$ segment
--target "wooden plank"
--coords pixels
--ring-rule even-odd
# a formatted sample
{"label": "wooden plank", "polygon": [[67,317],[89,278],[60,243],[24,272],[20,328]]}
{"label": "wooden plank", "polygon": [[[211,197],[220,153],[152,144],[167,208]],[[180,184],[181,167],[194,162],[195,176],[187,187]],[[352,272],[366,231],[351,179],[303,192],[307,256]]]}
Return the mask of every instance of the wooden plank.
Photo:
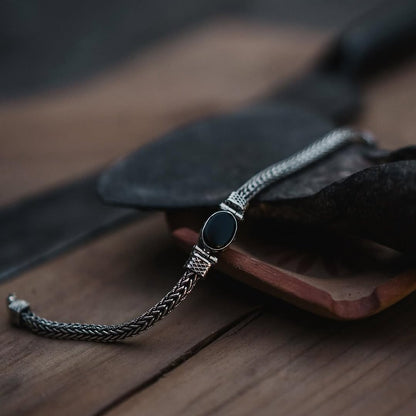
{"label": "wooden plank", "polygon": [[16,204],[10,205],[0,210],[0,281],[9,278],[38,263],[46,260],[65,250],[90,238],[95,237],[119,225],[138,218],[139,214],[136,210],[103,205],[96,192],[97,173],[95,174],[48,192],[24,200]]}
{"label": "wooden plank", "polygon": [[326,36],[307,30],[268,27],[252,23],[231,20],[211,22],[195,30],[165,41],[145,52],[141,52],[126,63],[87,82],[22,100],[0,103],[0,123],[2,130],[0,164],[0,204],[6,204],[25,196],[86,174],[181,124],[200,117],[232,109],[266,93],[276,84],[280,83],[300,69],[316,54]]}
{"label": "wooden plank", "polygon": [[[253,238],[253,232],[240,232],[238,239],[221,257],[221,261],[217,266],[218,270],[247,285],[321,316],[339,320],[353,320],[365,318],[378,313],[398,302],[416,290],[416,268],[409,265],[408,256],[402,255],[396,251],[370,242],[322,232],[321,239],[316,239],[316,233],[310,234],[304,232],[292,233],[290,242],[275,237],[274,242],[270,237],[260,242]],[[189,252],[198,241],[198,229],[185,228],[199,217],[189,213],[181,212],[167,215],[170,224],[178,223],[182,228],[174,228],[172,234],[179,244],[185,248],[185,252]],[[285,232],[281,227],[280,231],[284,236]],[[328,242],[332,244],[329,249]]]}
{"label": "wooden plank", "polygon": [[[34,415],[57,414],[65,415],[82,414],[95,414],[141,386],[145,385],[199,350],[233,325],[255,310],[257,301],[233,290],[234,286],[221,284],[221,278],[203,282],[177,311],[152,330],[126,342],[114,345],[51,340],[38,337],[26,331],[11,327],[5,313],[0,314],[0,399],[2,415],[30,414]],[[52,261],[0,286],[0,298],[4,300],[9,292],[14,291],[31,302],[34,310],[52,319],[63,320],[116,323],[128,319],[152,305],[178,280],[185,257],[172,244],[162,215],[154,215],[129,227]]]}
{"label": "wooden plank", "polygon": [[249,323],[233,330],[154,384],[108,412],[106,416],[135,415],[145,408],[146,414],[171,415],[201,415],[216,414],[239,415],[273,415],[277,414],[308,415],[394,414],[396,408],[410,404],[416,393],[414,382],[416,375],[416,344],[415,296],[381,315],[352,325],[325,321],[308,314],[286,309],[277,303],[272,309]]}

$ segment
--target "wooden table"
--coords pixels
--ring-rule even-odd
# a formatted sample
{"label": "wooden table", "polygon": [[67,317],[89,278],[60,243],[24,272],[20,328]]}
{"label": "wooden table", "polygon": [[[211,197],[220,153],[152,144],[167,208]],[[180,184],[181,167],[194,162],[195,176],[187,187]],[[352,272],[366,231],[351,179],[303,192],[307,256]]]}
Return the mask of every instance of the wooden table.
{"label": "wooden table", "polygon": [[[0,415],[201,415],[216,414],[239,415],[414,415],[416,410],[416,297],[412,296],[378,316],[363,321],[347,323],[328,321],[252,291],[222,275],[215,273],[203,281],[185,303],[159,325],[137,338],[115,345],[46,340],[10,326],[6,310],[0,314]],[[328,38],[328,34],[302,29],[278,28],[242,21],[211,21],[194,30],[162,42],[124,64],[83,84],[0,105],[0,123],[2,127],[0,177],[0,202],[5,205],[85,175],[174,127],[193,119],[237,108],[264,95],[268,90],[304,68]],[[162,214],[152,214],[81,244],[0,284],[0,297],[4,299],[11,290],[32,302],[34,310],[53,319],[99,322],[122,321],[151,305],[175,282],[185,256],[172,242]],[[358,124],[374,131],[386,147],[398,147],[414,142],[416,97],[412,90],[416,81],[416,66],[413,62],[373,83],[365,93],[365,112]]]}

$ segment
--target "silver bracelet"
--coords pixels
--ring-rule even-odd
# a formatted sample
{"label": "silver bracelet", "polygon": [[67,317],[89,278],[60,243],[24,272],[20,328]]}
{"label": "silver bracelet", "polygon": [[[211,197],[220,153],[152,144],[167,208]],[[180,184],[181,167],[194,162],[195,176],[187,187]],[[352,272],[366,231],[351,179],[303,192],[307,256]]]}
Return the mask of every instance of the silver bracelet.
{"label": "silver bracelet", "polygon": [[25,328],[38,335],[52,338],[102,342],[115,342],[138,334],[148,329],[167,315],[186,298],[199,280],[205,276],[211,267],[217,263],[217,255],[231,244],[235,237],[237,231],[238,221],[242,221],[250,200],[271,184],[288,176],[298,171],[349,143],[361,142],[372,146],[374,142],[370,135],[345,128],[334,130],[319,140],[299,152],[284,160],[270,166],[255,175],[234,192],[220,205],[220,209],[208,218],[202,228],[198,242],[193,248],[184,266],[185,271],[175,286],[155,305],[147,311],[130,321],[121,324],[107,325],[56,322],[39,317],[31,311],[29,303],[24,300],[19,299],[13,294],[7,298],[11,321],[14,325]]}

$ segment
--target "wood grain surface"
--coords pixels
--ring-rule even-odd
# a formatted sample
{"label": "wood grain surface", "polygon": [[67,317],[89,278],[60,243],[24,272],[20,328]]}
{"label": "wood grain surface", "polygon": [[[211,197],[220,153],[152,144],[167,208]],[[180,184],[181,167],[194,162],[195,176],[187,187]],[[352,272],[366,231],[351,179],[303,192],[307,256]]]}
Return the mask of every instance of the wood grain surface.
{"label": "wood grain surface", "polygon": [[[192,296],[171,316],[143,336],[115,345],[104,345],[46,340],[9,326],[6,311],[0,314],[0,411],[2,415],[180,415],[245,414],[268,415],[284,414],[297,415],[414,415],[416,407],[415,295],[376,317],[353,323],[332,322],[300,311],[281,302],[267,298],[214,272],[198,286]],[[193,118],[233,108],[261,95],[274,84],[300,69],[318,50],[327,35],[292,30],[286,31],[242,23],[217,22],[199,30],[168,41],[134,60],[118,71],[86,84],[44,96],[2,105],[0,117],[4,138],[1,156],[1,202],[6,203],[84,174],[173,127]],[[4,298],[12,290],[29,300],[36,312],[54,319],[105,322],[116,322],[130,317],[153,303],[176,281],[184,259],[183,253],[174,247],[161,215],[156,215],[121,229],[37,267],[0,286],[0,296]],[[412,111],[399,107],[405,105],[415,109],[416,99],[412,91],[416,76],[415,66],[410,65],[387,81],[381,79],[373,84],[366,95],[368,109],[359,123],[376,131],[390,147],[413,142],[414,120]]]}
{"label": "wood grain surface", "polygon": [[112,410],[109,415],[136,415],[145,410],[144,414],[173,415],[298,415],[413,415],[416,407],[414,380],[416,372],[416,345],[415,296],[381,316],[350,325],[324,322],[309,315],[275,306],[247,324],[238,326],[146,390],[135,395]]}
{"label": "wood grain surface", "polygon": [[[253,238],[253,232],[247,231],[242,226],[237,241],[222,255],[217,269],[249,286],[319,315],[338,320],[354,320],[366,318],[382,311],[401,300],[416,290],[416,270],[414,265],[409,265],[408,257],[386,247],[367,241],[341,236],[321,230],[321,234],[304,232],[292,237],[292,243],[278,242],[279,238],[264,240]],[[198,243],[199,230],[189,225],[192,213],[168,213],[168,221],[172,228],[172,234],[179,244],[188,252]],[[200,218],[199,222],[203,224],[204,219]],[[172,226],[176,222],[179,227]],[[267,231],[262,231],[265,236]]]}

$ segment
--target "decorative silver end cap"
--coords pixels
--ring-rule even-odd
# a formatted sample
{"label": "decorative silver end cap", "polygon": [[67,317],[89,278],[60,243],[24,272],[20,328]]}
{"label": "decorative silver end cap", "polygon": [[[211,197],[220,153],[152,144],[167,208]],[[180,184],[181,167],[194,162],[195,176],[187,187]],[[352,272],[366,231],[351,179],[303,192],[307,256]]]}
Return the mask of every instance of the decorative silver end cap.
{"label": "decorative silver end cap", "polygon": [[188,269],[192,271],[202,277],[205,277],[212,265],[216,264],[218,260],[217,257],[210,255],[197,245],[195,245],[189,257],[184,266],[184,268]]}
{"label": "decorative silver end cap", "polygon": [[245,211],[248,205],[248,203],[245,198],[241,196],[238,192],[232,192],[229,196],[224,202],[220,204],[220,209],[231,212],[238,220],[242,221],[244,216]]}
{"label": "decorative silver end cap", "polygon": [[24,300],[18,299],[15,294],[10,294],[7,299],[7,305],[9,310],[10,318],[10,322],[14,325],[20,327],[22,326],[21,315],[24,312],[30,312],[30,304]]}

